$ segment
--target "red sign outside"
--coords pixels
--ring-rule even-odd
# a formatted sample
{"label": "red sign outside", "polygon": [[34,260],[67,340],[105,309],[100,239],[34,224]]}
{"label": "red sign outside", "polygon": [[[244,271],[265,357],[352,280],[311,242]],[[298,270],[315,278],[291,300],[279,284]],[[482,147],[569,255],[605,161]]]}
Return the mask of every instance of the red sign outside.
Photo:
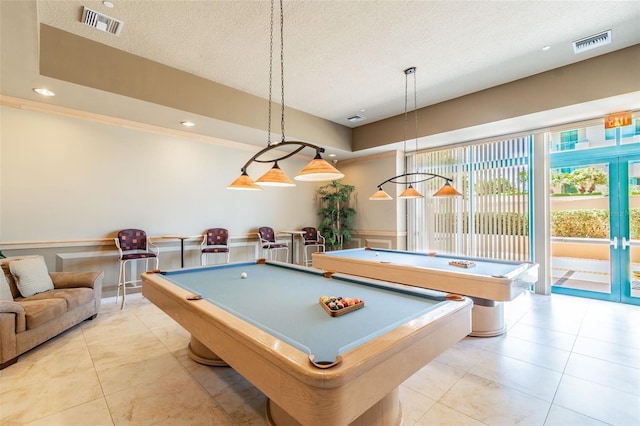
{"label": "red sign outside", "polygon": [[605,117],[605,129],[607,129],[631,125],[632,121],[632,117],[631,113],[619,113],[615,114],[609,115]]}

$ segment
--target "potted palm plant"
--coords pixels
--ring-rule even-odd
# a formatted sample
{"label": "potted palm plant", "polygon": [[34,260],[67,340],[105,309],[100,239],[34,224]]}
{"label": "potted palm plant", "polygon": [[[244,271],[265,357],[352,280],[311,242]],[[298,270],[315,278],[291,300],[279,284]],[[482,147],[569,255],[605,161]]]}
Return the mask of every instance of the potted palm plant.
{"label": "potted palm plant", "polygon": [[351,241],[351,223],[356,213],[354,209],[350,207],[351,199],[355,186],[342,184],[339,181],[335,180],[330,183],[317,189],[320,207],[318,213],[321,218],[319,229],[320,234],[325,238],[325,246],[328,251],[342,249],[344,244]]}

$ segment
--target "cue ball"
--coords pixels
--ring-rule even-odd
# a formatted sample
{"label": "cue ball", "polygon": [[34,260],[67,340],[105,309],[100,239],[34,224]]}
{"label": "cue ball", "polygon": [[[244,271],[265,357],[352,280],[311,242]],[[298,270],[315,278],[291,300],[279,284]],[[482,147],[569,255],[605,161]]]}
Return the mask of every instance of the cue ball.
{"label": "cue ball", "polygon": [[375,256],[379,256],[379,253],[377,252],[376,251]]}
{"label": "cue ball", "polygon": [[243,271],[240,275],[243,279],[247,277],[247,274],[244,272]]}

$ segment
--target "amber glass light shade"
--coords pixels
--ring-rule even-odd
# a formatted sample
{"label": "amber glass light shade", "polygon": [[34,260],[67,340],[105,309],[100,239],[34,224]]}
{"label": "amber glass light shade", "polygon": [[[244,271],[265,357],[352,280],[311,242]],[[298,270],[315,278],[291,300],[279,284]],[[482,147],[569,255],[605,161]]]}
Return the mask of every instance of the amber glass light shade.
{"label": "amber glass light shade", "polygon": [[259,190],[263,189],[260,186],[256,185],[254,181],[244,172],[226,188],[228,189],[241,190]]}
{"label": "amber glass light shade", "polygon": [[272,168],[255,181],[257,184],[263,186],[286,187],[291,187],[295,186],[295,182],[294,184],[279,167],[277,162],[275,162]]}
{"label": "amber glass light shade", "polygon": [[446,184],[435,193],[434,192],[433,197],[443,197],[458,196],[462,196],[462,194],[460,193],[447,182]]}
{"label": "amber glass light shade", "polygon": [[300,181],[328,181],[340,179],[345,175],[325,160],[324,161],[318,153],[315,158],[308,164],[296,175],[294,179]]}
{"label": "amber glass light shade", "polygon": [[369,200],[378,201],[392,200],[393,198],[383,190],[380,188],[377,189],[379,190],[375,192],[369,199]]}
{"label": "amber glass light shade", "polygon": [[404,199],[411,199],[424,198],[424,196],[414,189],[412,185],[409,185],[406,190],[402,192],[399,196],[399,198]]}

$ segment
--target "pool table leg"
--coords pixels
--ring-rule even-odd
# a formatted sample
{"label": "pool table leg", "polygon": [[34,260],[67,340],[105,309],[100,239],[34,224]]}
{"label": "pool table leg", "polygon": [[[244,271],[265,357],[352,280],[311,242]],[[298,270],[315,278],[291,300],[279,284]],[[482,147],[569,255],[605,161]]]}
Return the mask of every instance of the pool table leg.
{"label": "pool table leg", "polygon": [[506,327],[504,319],[504,306],[502,302],[471,297],[474,303],[472,310],[472,331],[468,336],[477,337],[492,337],[500,335],[506,332]]}
{"label": "pool table leg", "polygon": [[188,354],[191,359],[201,364],[215,366],[228,367],[229,365],[223,360],[208,348],[192,335],[190,343],[188,349]]}
{"label": "pool table leg", "polygon": [[[399,426],[403,424],[403,414],[401,405],[399,399],[399,388],[395,388],[387,395],[348,425],[351,426]],[[268,399],[266,405],[266,416],[268,424],[272,426],[301,426],[301,424],[273,401]]]}

